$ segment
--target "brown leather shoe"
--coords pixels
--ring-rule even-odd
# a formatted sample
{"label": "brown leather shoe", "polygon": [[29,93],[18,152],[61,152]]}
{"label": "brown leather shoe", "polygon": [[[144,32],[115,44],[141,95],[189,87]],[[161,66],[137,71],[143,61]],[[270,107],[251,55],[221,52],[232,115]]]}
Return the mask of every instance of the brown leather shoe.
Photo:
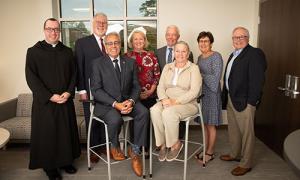
{"label": "brown leather shoe", "polygon": [[100,158],[96,155],[93,153],[90,154],[90,159],[91,163],[97,163],[98,162]]}
{"label": "brown leather shoe", "polygon": [[140,177],[142,176],[142,167],[143,169],[142,164],[140,158],[138,155],[134,155],[130,158],[132,158],[132,163],[131,161],[133,171],[134,171],[137,176]]}
{"label": "brown leather shoe", "polygon": [[236,176],[240,176],[244,175],[248,172],[251,171],[251,168],[245,168],[238,166],[232,170],[231,173],[232,175]]}
{"label": "brown leather shoe", "polygon": [[134,153],[131,147],[128,147],[128,156],[131,158],[133,158],[135,154]]}
{"label": "brown leather shoe", "polygon": [[140,177],[141,175],[142,177],[142,171],[143,169],[141,161],[139,156],[137,155],[133,152],[131,147],[129,147],[128,150],[128,154],[132,161],[132,168],[136,175]]}
{"label": "brown leather shoe", "polygon": [[120,149],[121,148],[111,148],[110,153],[112,157],[115,161],[120,161],[125,160],[125,157],[123,153]]}
{"label": "brown leather shoe", "polygon": [[234,158],[229,155],[230,154],[224,154],[226,155],[221,155],[220,158],[221,160],[226,161],[235,161],[240,162],[240,159]]}

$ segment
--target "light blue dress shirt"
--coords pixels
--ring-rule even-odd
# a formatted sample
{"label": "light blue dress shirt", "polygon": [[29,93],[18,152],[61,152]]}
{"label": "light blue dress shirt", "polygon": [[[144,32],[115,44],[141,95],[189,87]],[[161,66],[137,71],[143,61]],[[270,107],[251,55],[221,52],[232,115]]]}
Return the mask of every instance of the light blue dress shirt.
{"label": "light blue dress shirt", "polygon": [[229,90],[229,86],[228,81],[232,66],[235,59],[242,51],[244,49],[237,49],[239,50],[235,50],[233,53],[233,56],[228,64],[225,76],[225,83],[227,90]]}

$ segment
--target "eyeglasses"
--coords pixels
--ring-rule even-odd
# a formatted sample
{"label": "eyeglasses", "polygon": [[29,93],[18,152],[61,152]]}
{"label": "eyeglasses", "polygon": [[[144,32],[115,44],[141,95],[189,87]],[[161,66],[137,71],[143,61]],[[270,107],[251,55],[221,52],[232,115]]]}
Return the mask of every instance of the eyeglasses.
{"label": "eyeglasses", "polygon": [[211,41],[209,40],[199,40],[199,43],[209,43]]}
{"label": "eyeglasses", "polygon": [[108,23],[109,22],[97,21],[93,21],[98,25],[107,25]]}
{"label": "eyeglasses", "polygon": [[233,40],[235,41],[242,40],[246,39],[248,36],[233,36],[232,39]]}
{"label": "eyeglasses", "polygon": [[106,42],[105,45],[109,46],[113,46],[113,45],[117,46],[120,45],[120,41],[115,41],[113,42]]}
{"label": "eyeglasses", "polygon": [[51,28],[49,27],[44,29],[49,33],[53,32],[58,33],[60,32],[60,28]]}

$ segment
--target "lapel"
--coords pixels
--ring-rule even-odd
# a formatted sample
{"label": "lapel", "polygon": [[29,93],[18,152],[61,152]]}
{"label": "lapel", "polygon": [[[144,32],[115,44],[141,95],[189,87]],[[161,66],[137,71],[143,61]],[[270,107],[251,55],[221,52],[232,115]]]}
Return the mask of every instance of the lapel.
{"label": "lapel", "polygon": [[235,59],[232,65],[230,75],[233,69],[234,71],[235,66],[238,64],[243,63],[242,59],[245,54],[246,54],[248,50],[250,45],[248,44],[242,51]]}
{"label": "lapel", "polygon": [[121,88],[122,90],[126,82],[125,81],[126,74],[127,68],[126,62],[127,63],[125,59],[121,56],[120,57],[121,74]]}
{"label": "lapel", "polygon": [[[229,62],[232,60],[233,54],[234,53],[231,53],[226,64],[226,65],[223,78],[224,84],[224,88],[225,86],[226,78],[226,74]],[[231,75],[231,72],[230,73]],[[229,74],[229,76],[230,76],[230,75]]]}
{"label": "lapel", "polygon": [[[114,80],[110,81],[113,82],[117,82],[119,81],[117,75],[117,73],[116,73],[114,65],[112,61],[108,55],[105,55],[105,58],[106,64],[104,68],[107,68],[105,67],[109,68],[113,75]],[[121,89],[120,83],[114,83],[117,87],[117,89]],[[121,71],[122,73],[122,68]],[[111,78],[110,76],[109,78]]]}
{"label": "lapel", "polygon": [[[242,59],[243,57],[247,52],[250,46],[249,43],[242,51],[235,59],[232,65],[231,70],[229,76],[230,77],[232,73],[235,69],[235,68],[237,65],[238,64],[243,62]],[[230,57],[231,57],[229,61],[232,59],[233,55],[233,52]]]}
{"label": "lapel", "polygon": [[161,56],[163,66],[162,66],[163,68],[166,64],[166,60],[167,62],[166,57],[167,46],[164,46],[163,49],[162,54],[162,58]]}
{"label": "lapel", "polygon": [[94,35],[93,34],[90,36],[90,40],[91,44],[93,50],[98,53],[99,57],[103,55],[97,41]]}

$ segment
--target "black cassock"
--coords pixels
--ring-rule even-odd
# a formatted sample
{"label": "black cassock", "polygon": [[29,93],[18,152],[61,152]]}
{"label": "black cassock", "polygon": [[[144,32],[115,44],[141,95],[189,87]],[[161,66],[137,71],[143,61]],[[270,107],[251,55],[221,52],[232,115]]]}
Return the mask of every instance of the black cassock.
{"label": "black cassock", "polygon": [[[54,47],[44,41],[37,42],[33,47],[28,49],[26,59],[26,65],[25,70],[27,83],[33,93],[31,132],[30,153],[30,159],[29,168],[32,169],[41,168],[50,169],[72,164],[74,159],[80,156],[80,146],[74,105],[73,101],[75,84],[76,84],[76,70],[72,50],[64,45],[60,42]],[[67,102],[63,104],[59,104],[51,102],[50,99],[53,94],[61,94],[64,92],[68,92],[72,95]]]}

